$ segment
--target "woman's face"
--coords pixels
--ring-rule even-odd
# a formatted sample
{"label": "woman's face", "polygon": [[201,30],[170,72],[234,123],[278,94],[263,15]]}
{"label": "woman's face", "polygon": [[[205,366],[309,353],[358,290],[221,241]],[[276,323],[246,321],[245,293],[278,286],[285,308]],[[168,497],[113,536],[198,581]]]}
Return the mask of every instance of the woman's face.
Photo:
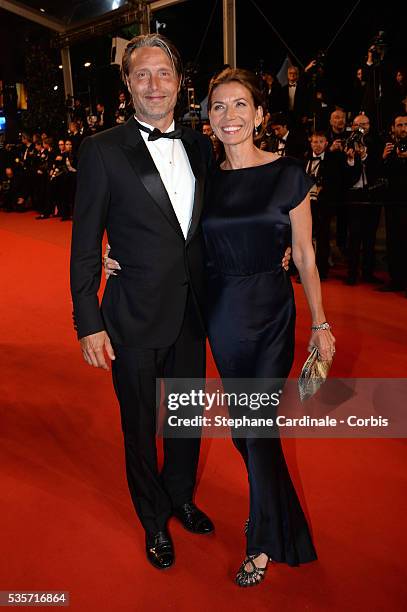
{"label": "woman's face", "polygon": [[250,90],[236,81],[217,86],[212,95],[211,109],[209,113],[209,117],[212,128],[216,136],[226,145],[235,145],[249,140],[253,141],[253,134],[254,128],[260,125],[262,121],[263,115],[262,107],[255,108]]}

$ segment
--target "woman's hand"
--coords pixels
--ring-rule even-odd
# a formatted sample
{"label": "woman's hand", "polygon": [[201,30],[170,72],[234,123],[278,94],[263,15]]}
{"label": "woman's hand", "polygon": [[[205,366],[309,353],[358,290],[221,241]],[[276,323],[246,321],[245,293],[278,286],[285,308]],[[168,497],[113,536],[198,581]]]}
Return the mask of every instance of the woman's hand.
{"label": "woman's hand", "polygon": [[115,260],[110,258],[109,255],[111,248],[107,243],[105,253],[103,257],[103,263],[106,280],[111,276],[117,276],[116,270],[121,270],[119,262]]}
{"label": "woman's hand", "polygon": [[323,330],[313,331],[309,343],[308,350],[311,351],[315,346],[318,350],[319,356],[322,361],[330,361],[333,357],[336,351],[335,346],[335,338],[329,329]]}

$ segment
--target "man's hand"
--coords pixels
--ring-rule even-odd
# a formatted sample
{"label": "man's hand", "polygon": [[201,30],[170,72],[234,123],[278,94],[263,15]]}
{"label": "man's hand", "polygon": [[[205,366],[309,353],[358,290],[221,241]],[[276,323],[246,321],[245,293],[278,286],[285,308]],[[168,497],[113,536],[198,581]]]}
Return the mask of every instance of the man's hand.
{"label": "man's hand", "polygon": [[355,144],[355,153],[360,156],[360,157],[363,161],[366,157],[367,155],[367,147],[357,142]]}
{"label": "man's hand", "polygon": [[309,64],[306,66],[304,71],[307,72],[312,68],[316,67],[317,61],[316,59],[312,59]]}
{"label": "man's hand", "polygon": [[394,144],[390,142],[389,142],[387,143],[386,144],[383,153],[383,158],[384,160],[391,154],[394,149]]}
{"label": "man's hand", "polygon": [[338,151],[343,151],[343,143],[341,139],[337,139],[332,142],[330,149],[331,152]]}
{"label": "man's hand", "polygon": [[86,336],[80,339],[80,343],[84,360],[91,366],[104,369],[108,371],[109,369],[105,359],[104,350],[106,350],[108,357],[112,360],[116,359],[114,353],[109,337],[105,331],[102,331]]}
{"label": "man's hand", "polygon": [[347,156],[348,162],[352,162],[353,163],[355,159],[355,152],[354,148],[347,148],[345,151],[345,152]]}
{"label": "man's hand", "polygon": [[282,266],[286,272],[287,271],[288,271],[291,258],[291,254],[292,250],[291,247],[287,247],[282,260]]}

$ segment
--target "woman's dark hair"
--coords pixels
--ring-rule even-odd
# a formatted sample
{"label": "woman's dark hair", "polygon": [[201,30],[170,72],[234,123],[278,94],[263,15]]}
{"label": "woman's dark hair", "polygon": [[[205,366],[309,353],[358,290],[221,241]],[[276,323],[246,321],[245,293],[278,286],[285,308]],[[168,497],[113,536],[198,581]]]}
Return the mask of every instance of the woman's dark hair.
{"label": "woman's dark hair", "polygon": [[[259,78],[253,73],[244,69],[239,69],[227,68],[210,80],[208,95],[208,111],[211,110],[213,95],[216,88],[222,85],[234,82],[238,83],[244,87],[250,92],[256,110],[260,105],[265,113],[265,105],[264,96]],[[262,139],[264,132],[262,124],[255,136],[255,141]]]}

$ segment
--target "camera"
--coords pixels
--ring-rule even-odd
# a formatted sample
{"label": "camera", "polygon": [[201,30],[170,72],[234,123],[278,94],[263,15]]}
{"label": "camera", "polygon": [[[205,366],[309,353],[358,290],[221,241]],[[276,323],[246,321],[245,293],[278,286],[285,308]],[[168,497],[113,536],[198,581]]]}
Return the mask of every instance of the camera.
{"label": "camera", "polygon": [[372,54],[373,60],[375,63],[379,63],[383,60],[387,47],[385,36],[385,31],[380,31],[373,38],[369,47],[369,50]]}
{"label": "camera", "polygon": [[316,63],[315,68],[324,68],[326,59],[326,54],[323,50],[319,50],[317,53],[316,58],[315,57]]}
{"label": "camera", "polygon": [[396,141],[396,146],[397,150],[401,153],[406,153],[407,151],[407,138],[404,138]]}
{"label": "camera", "polygon": [[360,145],[361,146],[365,146],[364,135],[366,131],[363,127],[359,127],[358,128],[351,132],[350,136],[345,140],[344,145],[345,149],[354,149],[356,144]]}

